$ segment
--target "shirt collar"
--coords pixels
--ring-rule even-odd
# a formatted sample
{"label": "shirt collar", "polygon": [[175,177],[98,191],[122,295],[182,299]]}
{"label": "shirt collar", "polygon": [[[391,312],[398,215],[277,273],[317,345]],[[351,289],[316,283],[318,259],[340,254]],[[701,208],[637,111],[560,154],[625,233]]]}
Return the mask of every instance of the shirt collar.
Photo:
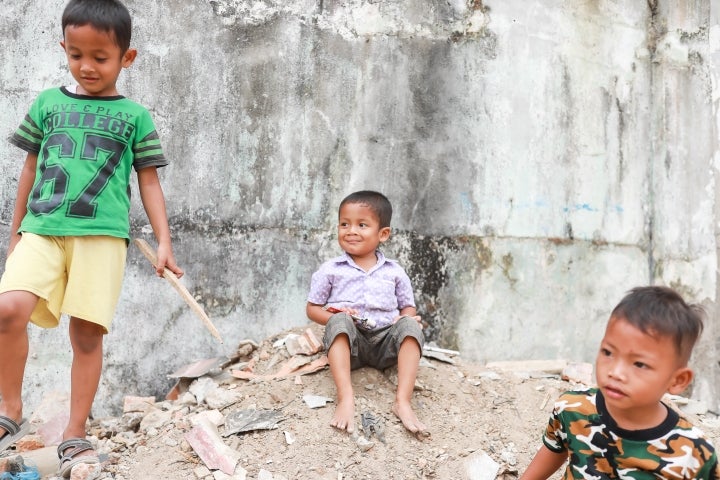
{"label": "shirt collar", "polygon": [[[343,252],[343,254],[338,259],[338,263],[346,263],[349,265],[362,270],[355,262],[352,258],[347,252]],[[378,249],[376,249],[375,254],[376,254],[377,262],[368,272],[369,273],[383,265],[386,261],[384,254]]]}

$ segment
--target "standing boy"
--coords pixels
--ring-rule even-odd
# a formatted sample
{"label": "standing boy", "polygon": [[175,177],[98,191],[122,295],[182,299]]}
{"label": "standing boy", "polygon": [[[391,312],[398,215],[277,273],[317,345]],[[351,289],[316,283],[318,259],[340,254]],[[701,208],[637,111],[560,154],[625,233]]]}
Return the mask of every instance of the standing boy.
{"label": "standing boy", "polygon": [[703,328],[702,310],[694,305],[689,305],[674,291],[665,287],[651,286],[632,289],[611,313],[596,361],[597,388],[564,393],[556,403],[543,439],[543,444],[520,480],[546,480],[567,461],[564,479],[717,479],[719,475],[716,451],[701,431],[660,401],[665,393],[678,394],[684,391],[694,377],[688,363],[693,347]]}
{"label": "standing boy", "polygon": [[130,171],[136,169],[141,199],[158,242],[157,275],[166,267],[178,275],[183,275],[173,256],[164,198],[156,169],[167,164],[153,123],[147,109],[119,95],[115,84],[122,69],[131,66],[138,52],[130,47],[131,19],[128,10],[117,0],[70,0],[62,16],[63,39],[61,43],[77,86],[50,89],[40,93],[10,141],[28,153],[19,180],[5,271],[0,284],[0,452],[10,446],[28,430],[23,417],[21,391],[28,350],[28,321],[47,328],[57,326],[62,311],[70,316],[69,332],[72,350],[70,417],[58,450],[60,475],[68,477],[74,464],[99,462],[84,432],[101,374],[103,336],[107,333],[120,292],[129,237]]}
{"label": "standing boy", "polygon": [[337,390],[337,407],[331,422],[332,426],[348,432],[354,432],[354,394],[351,379],[351,370],[366,365],[382,369],[398,364],[398,384],[393,411],[408,431],[417,434],[426,434],[426,427],[418,419],[410,404],[424,341],[420,319],[417,315],[410,281],[404,270],[394,261],[385,258],[378,246],[389,238],[392,207],[385,195],[371,191],[360,191],[349,195],[341,203],[339,209],[338,240],[344,254],[326,262],[313,274],[306,311],[309,318],[315,322],[326,326],[323,341],[328,354],[330,368]]}

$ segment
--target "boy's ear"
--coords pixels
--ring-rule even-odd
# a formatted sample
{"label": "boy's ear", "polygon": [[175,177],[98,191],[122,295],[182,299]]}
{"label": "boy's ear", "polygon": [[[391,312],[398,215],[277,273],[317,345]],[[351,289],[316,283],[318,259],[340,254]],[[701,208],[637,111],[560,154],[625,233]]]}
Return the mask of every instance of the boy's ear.
{"label": "boy's ear", "polygon": [[137,55],[137,50],[133,48],[130,48],[123,54],[122,59],[122,67],[124,68],[128,68],[134,61]]}
{"label": "boy's ear", "polygon": [[693,372],[690,368],[686,367],[682,367],[677,370],[674,374],[673,378],[669,387],[668,392],[674,395],[678,395],[684,391],[688,387],[692,380],[694,376]]}
{"label": "boy's ear", "polygon": [[379,236],[380,242],[385,242],[390,237],[391,229],[390,227],[383,227],[385,228],[381,228],[379,232]]}

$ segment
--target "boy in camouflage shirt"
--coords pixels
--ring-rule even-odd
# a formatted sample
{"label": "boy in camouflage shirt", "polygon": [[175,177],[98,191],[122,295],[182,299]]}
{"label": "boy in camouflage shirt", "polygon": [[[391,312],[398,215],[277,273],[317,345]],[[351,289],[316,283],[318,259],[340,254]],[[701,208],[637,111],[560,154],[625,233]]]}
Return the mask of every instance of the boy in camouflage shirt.
{"label": "boy in camouflage shirt", "polygon": [[634,288],[611,313],[596,361],[597,388],[566,392],[556,402],[540,449],[520,480],[547,479],[567,461],[564,479],[719,479],[717,456],[713,446],[701,431],[660,401],[665,393],[678,394],[685,390],[693,378],[693,373],[688,364],[692,349],[703,328],[702,311],[698,306],[686,304],[676,292],[667,287],[650,287]]}

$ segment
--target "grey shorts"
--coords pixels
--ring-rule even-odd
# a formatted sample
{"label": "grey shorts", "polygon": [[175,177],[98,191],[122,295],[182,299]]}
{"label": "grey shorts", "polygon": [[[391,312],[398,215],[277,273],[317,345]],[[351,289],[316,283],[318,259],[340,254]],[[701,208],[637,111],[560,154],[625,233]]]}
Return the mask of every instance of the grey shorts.
{"label": "grey shorts", "polygon": [[369,366],[380,369],[384,369],[396,365],[400,346],[405,337],[414,337],[422,350],[424,343],[424,336],[421,328],[417,321],[410,317],[402,317],[394,324],[375,330],[364,330],[356,327],[350,316],[344,313],[338,313],[331,317],[326,325],[323,340],[327,352],[338,335],[343,334],[348,336],[351,348],[351,370],[365,366]]}

